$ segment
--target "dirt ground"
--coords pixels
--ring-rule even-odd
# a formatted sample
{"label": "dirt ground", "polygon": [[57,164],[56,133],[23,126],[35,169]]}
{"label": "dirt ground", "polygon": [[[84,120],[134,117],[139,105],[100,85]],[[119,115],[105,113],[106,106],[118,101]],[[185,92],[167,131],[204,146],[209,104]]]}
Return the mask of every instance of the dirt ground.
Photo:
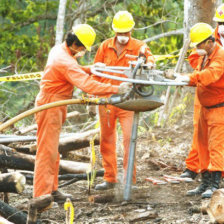
{"label": "dirt ground", "polygon": [[[178,176],[184,170],[184,160],[190,148],[193,128],[191,119],[183,119],[181,124],[167,128],[154,128],[144,134],[139,135],[136,151],[137,161],[137,189],[133,189],[132,194],[132,200],[128,202],[123,202],[123,192],[121,188],[121,183],[119,189],[103,191],[104,192],[91,189],[91,195],[108,195],[115,194],[114,201],[105,203],[92,203],[88,201],[87,181],[79,181],[68,186],[62,188],[62,191],[73,194],[76,199],[73,204],[75,211],[75,216],[74,223],[145,223],[149,224],[154,223],[168,224],[191,223],[199,224],[209,223],[209,216],[201,213],[199,209],[202,201],[201,197],[186,197],[187,190],[192,189],[199,184],[199,177],[191,183],[186,183],[182,182],[178,184],[173,184],[169,183],[162,185],[155,185],[145,180],[147,177],[151,177],[163,180],[163,175],[171,175]],[[42,213],[40,217],[43,223],[65,223],[65,211],[62,204]],[[28,185],[22,195],[10,194],[10,205],[17,206],[22,203],[26,204],[32,193],[32,186]],[[122,151],[121,144],[118,144],[118,167],[120,180],[122,180]],[[137,220],[136,216],[142,216],[147,213],[149,218]],[[103,182],[103,177],[96,177],[95,184]],[[95,149],[99,150],[98,145]],[[150,219],[149,214],[152,216]]]}

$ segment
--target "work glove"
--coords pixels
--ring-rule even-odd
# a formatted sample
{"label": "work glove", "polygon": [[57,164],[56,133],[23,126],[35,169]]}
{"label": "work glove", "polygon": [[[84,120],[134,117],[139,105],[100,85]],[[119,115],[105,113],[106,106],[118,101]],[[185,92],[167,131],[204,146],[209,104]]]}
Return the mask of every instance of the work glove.
{"label": "work glove", "polygon": [[123,82],[119,85],[121,86],[118,86],[118,94],[124,94],[130,91],[132,87],[132,83],[127,82]]}
{"label": "work glove", "polygon": [[89,105],[88,108],[88,113],[90,116],[91,117],[95,117],[97,113],[96,111],[96,107],[98,106],[95,105]]}
{"label": "work glove", "polygon": [[176,77],[175,81],[178,82],[182,82],[189,83],[190,81],[190,79],[188,75],[183,75],[185,74],[181,75],[180,73],[176,73],[174,74]]}

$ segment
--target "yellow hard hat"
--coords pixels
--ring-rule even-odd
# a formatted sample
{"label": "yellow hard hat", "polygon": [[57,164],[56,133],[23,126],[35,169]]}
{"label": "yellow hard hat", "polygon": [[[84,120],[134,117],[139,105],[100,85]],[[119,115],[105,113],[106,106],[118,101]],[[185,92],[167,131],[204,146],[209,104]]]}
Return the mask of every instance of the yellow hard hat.
{"label": "yellow hard hat", "polygon": [[217,8],[215,16],[213,18],[214,21],[219,22],[224,22],[224,4],[221,5]]}
{"label": "yellow hard hat", "polygon": [[197,45],[205,40],[209,37],[214,33],[214,29],[208,24],[204,23],[198,23],[194,25],[190,30],[190,35],[191,45],[189,46],[193,47],[197,47],[195,46]]}
{"label": "yellow hard hat", "polygon": [[112,27],[115,32],[119,33],[123,33],[131,31],[135,24],[135,23],[131,14],[127,11],[120,11],[116,13],[113,19]]}
{"label": "yellow hard hat", "polygon": [[91,47],[93,44],[95,40],[96,34],[94,30],[90,25],[86,24],[77,24],[79,25],[75,25],[72,29],[73,33],[77,36],[79,40],[85,47],[88,51],[91,51]]}

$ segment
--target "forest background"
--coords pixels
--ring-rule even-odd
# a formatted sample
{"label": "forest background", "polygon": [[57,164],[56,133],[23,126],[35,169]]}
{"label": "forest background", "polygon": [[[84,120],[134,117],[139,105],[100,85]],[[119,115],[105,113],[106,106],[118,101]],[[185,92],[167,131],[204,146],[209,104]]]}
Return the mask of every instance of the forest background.
{"label": "forest background", "polygon": [[[88,23],[94,28],[97,34],[96,40],[92,52],[87,54],[80,60],[80,64],[92,64],[97,49],[102,41],[114,35],[111,25],[114,14],[120,10],[128,10],[133,16],[136,24],[132,36],[146,42],[154,55],[165,55],[169,54],[177,56],[183,44],[184,0],[164,0],[160,1],[148,0],[113,0],[109,1],[97,0],[84,1],[68,0],[66,4],[66,9],[64,25],[64,35],[71,29],[73,24],[82,23]],[[6,76],[16,74],[22,74],[32,72],[43,71],[49,51],[55,44],[56,23],[58,15],[59,0],[0,0],[0,76]],[[39,80],[31,80],[33,81],[13,82],[0,82],[0,121],[2,122],[24,111],[34,107],[35,98],[39,90]],[[177,61],[178,57],[170,59],[157,60],[157,69],[163,70],[174,67]],[[155,93],[160,96],[165,93],[167,87],[158,86]],[[33,117],[25,119],[17,124],[18,126],[33,123]],[[157,124],[159,115],[155,113],[152,118],[155,125]],[[168,33],[166,37],[156,38],[165,33]],[[80,91],[75,91],[75,96],[81,95]],[[185,107],[180,106],[178,110],[185,110]]]}

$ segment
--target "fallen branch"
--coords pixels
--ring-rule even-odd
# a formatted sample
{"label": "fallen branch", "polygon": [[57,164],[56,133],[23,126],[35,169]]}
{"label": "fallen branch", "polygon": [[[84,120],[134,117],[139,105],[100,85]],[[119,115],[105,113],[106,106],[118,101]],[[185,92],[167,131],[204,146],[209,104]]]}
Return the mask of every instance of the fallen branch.
{"label": "fallen branch", "polygon": [[184,33],[184,29],[181,29],[177,30],[164,33],[162,33],[158,35],[148,38],[142,41],[147,42],[148,42],[156,40],[162,38],[175,35],[183,35]]}

